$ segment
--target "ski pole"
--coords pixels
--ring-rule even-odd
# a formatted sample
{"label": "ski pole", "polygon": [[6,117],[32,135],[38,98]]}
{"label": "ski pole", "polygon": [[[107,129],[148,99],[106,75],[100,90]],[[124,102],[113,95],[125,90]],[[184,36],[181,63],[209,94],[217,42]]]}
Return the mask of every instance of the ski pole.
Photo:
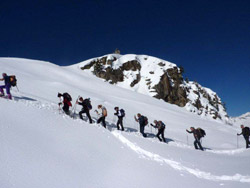
{"label": "ski pole", "polygon": [[98,126],[99,127],[100,127],[98,122],[99,118],[99,115],[97,110],[95,110],[96,114],[96,123]]}
{"label": "ski pole", "polygon": [[59,102],[58,107],[59,105],[58,111],[59,109],[59,114],[61,114],[61,109],[60,104],[61,106],[61,98],[59,98]]}
{"label": "ski pole", "polygon": [[17,91],[19,92],[19,90],[16,84]]}
{"label": "ski pole", "polygon": [[237,150],[238,148],[238,134],[237,136]]}
{"label": "ski pole", "polygon": [[189,145],[188,136],[188,134],[186,134],[187,138],[187,145]]}
{"label": "ski pole", "polygon": [[115,118],[116,118],[114,114],[113,116],[112,123],[115,124]]}
{"label": "ski pole", "polygon": [[58,107],[59,113],[60,115],[61,113],[61,108],[59,104],[58,103],[59,109]]}
{"label": "ski pole", "polygon": [[76,101],[72,110],[73,110],[73,119],[75,119],[75,115],[76,105],[80,96],[79,95]]}

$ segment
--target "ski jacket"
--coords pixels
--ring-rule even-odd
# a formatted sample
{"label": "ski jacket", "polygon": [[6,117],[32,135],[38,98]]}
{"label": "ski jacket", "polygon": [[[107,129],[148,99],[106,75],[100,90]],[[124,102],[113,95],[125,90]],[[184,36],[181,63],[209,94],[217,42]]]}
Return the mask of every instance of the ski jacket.
{"label": "ski jacket", "polygon": [[67,99],[68,98],[63,97],[63,104],[65,105],[72,106],[71,102]]}
{"label": "ski jacket", "polygon": [[81,105],[83,110],[88,111],[89,111],[88,104],[86,100],[82,101],[84,102],[80,102],[77,104]]}
{"label": "ski jacket", "polygon": [[10,82],[10,76],[7,76],[7,75],[3,77],[5,84],[6,85],[10,86],[11,85]]}
{"label": "ski jacket", "polygon": [[116,113],[113,114],[115,115],[119,118],[123,118],[121,111],[122,110],[118,110],[117,112],[116,110]]}
{"label": "ski jacket", "polygon": [[201,138],[201,136],[199,130],[195,129],[193,131],[189,131],[187,130],[188,133],[192,134],[193,133],[195,139],[196,139],[200,140]]}
{"label": "ski jacket", "polygon": [[102,116],[105,117],[107,116],[107,110],[103,105],[101,109],[102,109]]}
{"label": "ski jacket", "polygon": [[99,109],[97,109],[98,118],[99,117],[106,117],[107,115],[107,111],[105,107],[103,106]]}
{"label": "ski jacket", "polygon": [[249,127],[245,127],[241,130],[243,131],[238,135],[242,135],[246,137],[250,136],[250,132]]}
{"label": "ski jacket", "polygon": [[138,118],[138,123],[139,121],[140,126],[145,126],[145,119],[144,121],[145,117],[144,116],[140,116],[142,117]]}
{"label": "ski jacket", "polygon": [[159,130],[165,129],[165,125],[162,121],[158,121],[158,123],[154,125],[152,124],[151,124],[153,127],[158,129]]}

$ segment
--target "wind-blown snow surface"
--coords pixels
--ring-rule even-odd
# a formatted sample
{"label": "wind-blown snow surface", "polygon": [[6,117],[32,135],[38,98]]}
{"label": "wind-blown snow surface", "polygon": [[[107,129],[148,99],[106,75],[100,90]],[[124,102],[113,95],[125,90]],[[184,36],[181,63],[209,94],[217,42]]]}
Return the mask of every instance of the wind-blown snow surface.
{"label": "wind-blown snow surface", "polygon": [[[250,183],[250,150],[244,150],[245,144],[243,138],[239,136],[239,144],[241,148],[237,149],[236,133],[240,132],[240,128],[230,126],[198,116],[178,107],[153,98],[105,83],[98,79],[81,71],[74,67],[61,67],[47,62],[19,59],[0,58],[0,70],[17,76],[20,93],[14,87],[12,91],[15,100],[10,101],[0,97],[0,142],[1,146],[0,163],[0,187],[7,188],[51,188],[58,187],[62,188],[75,187],[142,187],[146,188],[157,187],[237,187],[249,187]],[[108,130],[95,124],[91,125],[79,119],[72,119],[58,112],[58,104],[57,92],[65,92],[69,92],[75,101],[77,96],[90,97],[94,108],[99,104],[106,106],[108,111]],[[134,123],[133,116],[136,112],[140,112],[148,117],[150,121],[157,119],[164,121],[167,126],[165,134],[168,144],[160,143],[153,135],[156,131],[146,126],[147,138],[143,138],[137,131],[138,125]],[[187,136],[185,129],[191,126],[200,127],[206,129],[207,135],[203,140],[203,145],[208,149],[204,152],[194,150],[192,145],[193,139],[192,135]],[[114,124],[113,113],[113,106],[119,106],[126,110],[125,127],[125,132],[117,131]],[[91,115],[95,117],[92,109]],[[81,110],[78,105],[77,111]]]}

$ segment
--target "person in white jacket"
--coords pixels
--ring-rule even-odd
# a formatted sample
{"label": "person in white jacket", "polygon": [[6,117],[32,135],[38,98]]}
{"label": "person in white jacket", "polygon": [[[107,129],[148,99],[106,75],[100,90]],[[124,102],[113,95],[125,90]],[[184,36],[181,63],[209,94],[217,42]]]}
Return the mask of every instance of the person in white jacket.
{"label": "person in white jacket", "polygon": [[98,105],[98,109],[94,111],[97,113],[98,117],[97,123],[99,124],[101,121],[103,126],[104,127],[106,128],[106,124],[105,119],[107,116],[107,110],[104,106],[100,105]]}

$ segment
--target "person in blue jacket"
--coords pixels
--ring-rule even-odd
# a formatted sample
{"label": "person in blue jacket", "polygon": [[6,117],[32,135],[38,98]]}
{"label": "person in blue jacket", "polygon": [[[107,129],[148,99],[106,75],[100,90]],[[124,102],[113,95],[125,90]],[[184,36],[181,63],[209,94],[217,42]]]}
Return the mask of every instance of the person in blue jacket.
{"label": "person in blue jacket", "polygon": [[143,136],[144,137],[148,136],[144,133],[144,129],[147,124],[146,122],[146,118],[139,113],[138,112],[137,116],[138,117],[134,116],[136,122],[139,122],[140,130],[140,132]]}

